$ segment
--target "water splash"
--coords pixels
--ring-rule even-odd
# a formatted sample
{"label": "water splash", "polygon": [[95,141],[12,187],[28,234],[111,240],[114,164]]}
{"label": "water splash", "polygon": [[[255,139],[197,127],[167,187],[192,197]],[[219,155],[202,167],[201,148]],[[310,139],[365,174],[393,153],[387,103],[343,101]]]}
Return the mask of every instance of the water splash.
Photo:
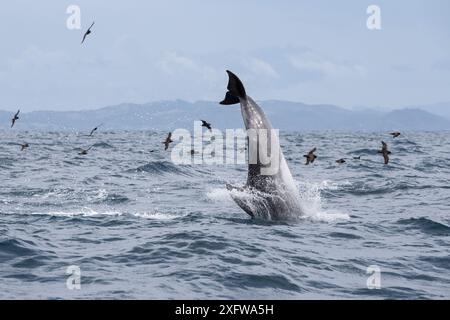
{"label": "water splash", "polygon": [[[301,205],[303,214],[298,217],[300,219],[304,219],[321,222],[331,222],[350,219],[349,214],[342,213],[335,209],[328,209],[321,194],[325,190],[337,190],[340,185],[348,184],[348,182],[340,183],[325,180],[318,183],[310,182],[296,182],[299,192],[299,201]],[[244,190],[229,190],[225,188],[214,188],[207,192],[206,196],[210,200],[214,202],[226,204],[235,204],[231,196],[233,196],[248,200],[249,204],[258,195]]]}
{"label": "water splash", "polygon": [[338,190],[340,185],[348,184],[348,182],[340,183],[333,182],[328,180],[325,180],[320,182],[297,182],[297,186],[299,191],[299,196],[304,215],[301,217],[304,219],[308,219],[314,221],[332,222],[340,220],[349,220],[350,218],[349,214],[342,213],[335,209],[326,208],[325,200],[322,196],[322,192],[326,190]]}

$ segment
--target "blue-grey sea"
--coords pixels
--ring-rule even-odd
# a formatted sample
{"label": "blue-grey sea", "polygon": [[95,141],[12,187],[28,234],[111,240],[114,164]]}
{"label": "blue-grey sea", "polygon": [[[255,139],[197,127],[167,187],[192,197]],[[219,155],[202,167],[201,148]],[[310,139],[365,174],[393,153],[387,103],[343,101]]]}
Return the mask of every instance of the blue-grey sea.
{"label": "blue-grey sea", "polygon": [[[285,132],[281,134],[282,149],[298,188],[304,214],[296,220],[284,221],[253,220],[234,203],[225,187],[227,183],[238,185],[246,182],[247,169],[245,164],[176,165],[171,160],[171,152],[163,149],[164,132],[98,132],[91,138],[84,133],[44,132],[1,131],[0,142],[0,299],[92,299],[446,299],[450,298],[450,132],[405,132],[395,140],[386,133],[324,132]],[[382,140],[386,141],[392,153],[390,165],[383,165],[383,159],[377,152]],[[303,154],[317,146],[317,161],[305,167]],[[79,288],[71,273],[67,273],[69,265],[80,269]],[[92,147],[85,157],[78,154],[78,147]],[[30,147],[22,152],[17,144],[27,141]],[[334,160],[344,158],[348,161],[340,166]]]}

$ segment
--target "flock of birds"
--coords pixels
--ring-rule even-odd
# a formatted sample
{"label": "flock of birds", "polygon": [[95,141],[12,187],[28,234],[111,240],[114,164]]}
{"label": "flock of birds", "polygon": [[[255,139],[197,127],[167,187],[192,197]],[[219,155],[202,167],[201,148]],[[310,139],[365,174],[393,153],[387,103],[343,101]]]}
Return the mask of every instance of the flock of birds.
{"label": "flock of birds", "polygon": [[[381,140],[382,145],[381,150],[377,151],[382,155],[384,159],[384,164],[389,164],[389,156],[392,152],[388,150],[388,144]],[[305,165],[313,164],[317,157],[315,153],[318,148],[314,148],[305,155],[306,161]],[[174,142],[172,139],[172,132],[169,132],[166,138],[162,143],[164,144],[164,150],[167,150],[169,148],[170,144]],[[15,124],[18,119],[19,120],[20,109],[14,115],[11,121],[11,129]],[[201,126],[211,131],[213,130],[211,124],[204,120],[199,120],[202,122]],[[93,145],[85,149],[81,148],[78,155],[87,155],[89,151],[93,148]],[[88,137],[92,137],[94,134],[103,124],[100,124],[91,130]],[[398,131],[389,133],[394,138],[396,138],[402,134]],[[23,151],[30,146],[26,142],[19,145]],[[336,163],[341,164],[346,163],[346,158],[341,158],[335,161]],[[354,160],[360,160],[361,156],[353,157]],[[192,148],[191,155],[195,154],[195,152]],[[156,150],[152,150],[149,152],[153,152]]]}
{"label": "flock of birds", "polygon": [[[11,120],[11,128],[13,128],[15,124],[19,119],[20,109],[15,113],[15,114]],[[93,148],[93,145],[85,149],[81,148],[80,147],[79,155],[87,155],[89,151]],[[101,124],[92,129],[88,135],[88,137],[92,137],[94,134],[103,124]],[[20,146],[21,150],[22,151],[23,151],[28,148],[29,148],[29,144],[25,142],[23,143],[17,144]]]}
{"label": "flock of birds", "polygon": [[[388,150],[388,146],[386,142],[382,141],[381,142],[382,145],[381,150],[378,150],[378,154],[379,153],[383,156],[384,160],[384,164],[388,164],[389,162],[389,156],[392,152]],[[317,157],[314,152],[318,149],[314,148],[307,154],[303,156],[307,159],[305,165],[308,165],[314,163],[314,162]],[[335,161],[335,162],[339,164],[347,163],[345,158],[341,158]],[[390,135],[392,135],[394,139],[395,138],[396,138],[402,134],[399,132],[391,132]],[[360,160],[362,156],[356,156],[358,157],[353,157],[353,160]]]}
{"label": "flock of birds", "polygon": [[[168,149],[170,144],[174,142],[171,138],[172,136],[172,132],[169,132],[169,133],[166,138],[162,143],[163,143],[165,147],[164,150]],[[14,115],[12,119],[11,120],[11,127],[12,129],[18,120],[19,120],[20,108]],[[81,148],[78,154],[81,155],[87,155],[90,150],[94,147],[92,144],[91,146],[85,149]],[[204,120],[200,120],[202,121],[202,127],[204,127],[211,131],[212,131],[212,127],[211,124]],[[88,137],[92,137],[97,130],[102,126],[103,126],[103,123],[99,125],[92,129],[88,135]],[[21,151],[23,151],[30,146],[29,145],[28,143],[24,142],[25,143],[21,143],[17,144],[21,147]],[[191,154],[193,154],[196,152],[193,150],[191,150]],[[152,150],[149,152],[153,152],[156,150]]]}
{"label": "flock of birds", "polygon": [[[389,163],[389,156],[391,153],[388,149],[388,145],[382,140],[382,147],[378,152],[383,156],[385,165]],[[318,148],[314,148],[307,154],[303,156],[307,159],[305,165],[313,164],[317,157],[315,153]],[[167,150],[169,148],[170,144],[174,142],[172,139],[172,132],[169,132],[166,138],[162,143],[164,144],[164,150]],[[92,33],[91,30],[95,23],[95,20],[87,30],[84,34],[81,43],[82,45],[86,39],[86,37]],[[18,119],[19,120],[20,109],[14,115],[11,121],[11,129],[15,124]],[[92,146],[85,149],[81,148],[78,155],[87,155],[89,151],[94,147]],[[204,120],[200,120],[202,121],[202,126],[211,131],[213,130],[211,124]],[[93,134],[104,124],[101,124],[94,128],[93,128],[88,136],[92,138]],[[22,151],[29,147],[29,144],[25,142],[19,145]],[[335,163],[342,164],[346,162],[346,158],[342,158],[335,161],[337,162]],[[392,132],[391,135],[395,138],[402,134],[399,132]],[[355,160],[359,160],[360,156],[352,158]],[[191,150],[191,155],[195,154],[195,150]],[[149,152],[153,152],[156,150],[152,150]]]}

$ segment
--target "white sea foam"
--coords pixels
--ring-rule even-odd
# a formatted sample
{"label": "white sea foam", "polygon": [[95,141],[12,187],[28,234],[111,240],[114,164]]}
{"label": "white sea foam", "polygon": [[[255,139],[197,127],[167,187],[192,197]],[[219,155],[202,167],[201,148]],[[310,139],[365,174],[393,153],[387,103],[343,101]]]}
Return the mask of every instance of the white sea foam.
{"label": "white sea foam", "polygon": [[113,210],[96,210],[89,208],[81,208],[79,209],[74,209],[66,211],[35,212],[31,213],[33,215],[47,215],[61,217],[78,217],[76,216],[84,217],[107,216],[120,216],[129,215],[140,218],[160,220],[170,220],[186,216],[184,215],[156,212],[139,212],[129,213],[121,212]]}
{"label": "white sea foam", "polygon": [[225,188],[215,188],[206,193],[207,198],[214,202],[223,203],[234,203],[230,195],[230,191]]}
{"label": "white sea foam", "polygon": [[148,219],[161,220],[171,220],[179,218],[186,216],[187,215],[172,214],[168,213],[154,212],[143,212],[141,213],[133,213],[132,215],[136,217]]}
{"label": "white sea foam", "polygon": [[30,214],[35,215],[48,215],[53,216],[68,217],[83,216],[88,217],[102,215],[115,216],[119,216],[123,214],[121,212],[113,211],[97,211],[90,208],[81,208],[79,209],[75,209],[64,211],[60,211],[38,212],[33,212]]}

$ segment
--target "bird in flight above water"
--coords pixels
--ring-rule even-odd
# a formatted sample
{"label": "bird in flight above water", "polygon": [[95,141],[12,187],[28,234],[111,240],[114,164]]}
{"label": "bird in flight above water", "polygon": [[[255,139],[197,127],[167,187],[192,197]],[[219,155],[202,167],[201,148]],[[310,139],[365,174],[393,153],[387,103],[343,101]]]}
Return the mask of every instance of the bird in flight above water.
{"label": "bird in flight above water", "polygon": [[401,133],[397,131],[395,132],[393,132],[389,134],[393,136],[393,138],[395,138],[401,135]]}
{"label": "bird in flight above water", "polygon": [[165,146],[165,150],[167,150],[169,146],[169,144],[173,142],[173,140],[171,140],[172,133],[170,131],[166,139],[163,143]]}
{"label": "bird in flight above water", "polygon": [[23,151],[30,146],[29,145],[28,143],[22,143],[24,144],[19,144],[21,147],[21,151]]}
{"label": "bird in flight above water", "polygon": [[89,135],[90,138],[98,129],[99,128],[104,124],[101,124],[92,129]]}
{"label": "bird in flight above water", "polygon": [[316,148],[313,149],[306,155],[303,156],[306,158],[306,162],[305,165],[308,165],[309,163],[313,163],[317,157],[314,153],[316,150]]}
{"label": "bird in flight above water", "polygon": [[79,153],[79,155],[87,155],[89,151],[94,147],[92,146],[91,146],[87,149],[82,149],[82,147]]}
{"label": "bird in flight above water", "polygon": [[389,154],[391,154],[391,153],[388,149],[388,148],[387,144],[383,141],[382,142],[382,149],[377,152],[380,153],[383,155],[384,160],[384,164],[388,164],[389,162]]}
{"label": "bird in flight above water", "polygon": [[204,120],[200,120],[202,121],[202,127],[205,127],[211,131],[212,131],[212,129],[211,124]]}
{"label": "bird in flight above water", "polygon": [[82,40],[81,44],[83,44],[87,36],[92,33],[91,30],[91,29],[95,23],[94,21],[85,33]]}
{"label": "bird in flight above water", "polygon": [[11,120],[12,121],[11,128],[13,127],[15,123],[19,118],[18,116],[20,112],[20,110],[17,111],[17,112]]}

